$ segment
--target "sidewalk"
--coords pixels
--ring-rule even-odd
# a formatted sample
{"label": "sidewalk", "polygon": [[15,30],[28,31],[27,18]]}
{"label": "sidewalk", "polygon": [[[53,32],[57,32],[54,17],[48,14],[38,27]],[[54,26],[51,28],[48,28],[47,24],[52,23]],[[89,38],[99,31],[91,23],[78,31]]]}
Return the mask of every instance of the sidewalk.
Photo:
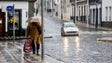
{"label": "sidewalk", "polygon": [[19,41],[15,41],[15,43],[10,42],[6,41],[8,42],[0,42],[0,51],[1,49],[0,54],[0,60],[1,58],[0,63],[65,63],[63,62],[53,58],[48,55],[44,54],[44,58],[45,59],[41,60],[41,56],[37,56],[35,53],[35,55],[31,53],[30,54],[29,56],[28,54],[26,59],[24,58],[25,56],[23,50],[23,48],[24,40],[17,40]]}
{"label": "sidewalk", "polygon": [[[76,24],[83,27],[96,29],[95,26],[91,25],[88,25],[87,27],[87,23],[83,23],[79,21],[76,21]],[[97,29],[109,31],[112,31],[112,29],[111,28],[101,27],[99,25]]]}

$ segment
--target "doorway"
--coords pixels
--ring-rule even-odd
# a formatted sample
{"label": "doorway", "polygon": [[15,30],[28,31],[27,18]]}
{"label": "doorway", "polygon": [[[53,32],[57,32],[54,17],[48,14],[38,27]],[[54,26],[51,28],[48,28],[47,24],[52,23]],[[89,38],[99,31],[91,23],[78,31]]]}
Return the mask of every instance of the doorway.
{"label": "doorway", "polygon": [[21,16],[21,10],[17,10],[16,8],[15,12],[14,17],[12,12],[8,12],[8,32],[9,34],[7,35],[12,36],[13,34],[13,22],[10,20],[14,18],[15,22],[14,20],[15,26],[14,25],[15,29],[15,34],[16,36],[20,36],[21,30],[21,18],[22,14]]}
{"label": "doorway", "polygon": [[0,12],[0,36],[4,36],[5,32],[5,12]]}

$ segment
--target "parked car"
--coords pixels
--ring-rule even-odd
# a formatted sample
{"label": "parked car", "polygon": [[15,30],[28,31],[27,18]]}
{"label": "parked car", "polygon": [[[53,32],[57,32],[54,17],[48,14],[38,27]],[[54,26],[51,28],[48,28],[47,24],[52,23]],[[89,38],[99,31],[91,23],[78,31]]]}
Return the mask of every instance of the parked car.
{"label": "parked car", "polygon": [[79,30],[75,23],[71,22],[65,22],[62,24],[61,31],[61,36],[68,36],[73,35],[74,37],[74,35],[78,36],[79,34]]}

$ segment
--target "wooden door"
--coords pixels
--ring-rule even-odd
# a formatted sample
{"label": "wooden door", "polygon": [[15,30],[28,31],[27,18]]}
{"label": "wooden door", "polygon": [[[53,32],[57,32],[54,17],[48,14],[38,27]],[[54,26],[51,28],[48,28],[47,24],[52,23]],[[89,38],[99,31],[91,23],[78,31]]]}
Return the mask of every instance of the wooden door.
{"label": "wooden door", "polygon": [[5,32],[5,13],[4,12],[0,12],[0,36],[3,36]]}

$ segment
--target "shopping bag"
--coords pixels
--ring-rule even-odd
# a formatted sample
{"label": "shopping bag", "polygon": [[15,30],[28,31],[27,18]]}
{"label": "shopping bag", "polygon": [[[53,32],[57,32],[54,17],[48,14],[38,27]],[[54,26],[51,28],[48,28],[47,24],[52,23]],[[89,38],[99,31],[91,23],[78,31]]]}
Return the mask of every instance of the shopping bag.
{"label": "shopping bag", "polygon": [[31,40],[27,38],[26,40],[25,38],[25,42],[23,47],[23,51],[26,53],[28,53],[32,51],[31,44],[30,40],[31,42]]}

